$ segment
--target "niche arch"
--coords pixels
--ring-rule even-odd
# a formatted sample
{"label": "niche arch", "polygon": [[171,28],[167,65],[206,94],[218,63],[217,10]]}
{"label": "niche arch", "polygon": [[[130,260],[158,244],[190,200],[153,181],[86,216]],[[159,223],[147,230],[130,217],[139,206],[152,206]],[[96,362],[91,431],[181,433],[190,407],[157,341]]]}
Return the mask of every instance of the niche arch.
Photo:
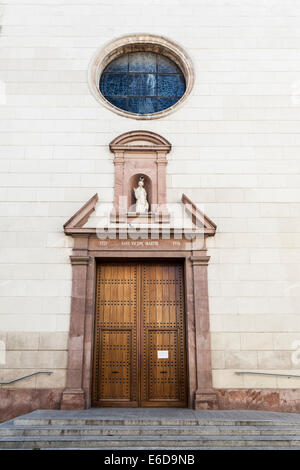
{"label": "niche arch", "polygon": [[[128,34],[114,39],[110,41],[97,50],[91,60],[88,70],[88,83],[90,91],[96,100],[111,111],[125,117],[137,120],[147,120],[160,118],[164,117],[178,109],[185,101],[192,91],[194,82],[194,68],[191,59],[183,47],[171,40],[163,36],[144,33],[139,33],[135,34]],[[104,71],[114,60],[132,52],[157,53],[169,59],[177,65],[184,77],[185,83],[185,91],[179,100],[169,107],[160,111],[143,114],[128,111],[113,104],[107,100],[100,90],[99,82]]]}

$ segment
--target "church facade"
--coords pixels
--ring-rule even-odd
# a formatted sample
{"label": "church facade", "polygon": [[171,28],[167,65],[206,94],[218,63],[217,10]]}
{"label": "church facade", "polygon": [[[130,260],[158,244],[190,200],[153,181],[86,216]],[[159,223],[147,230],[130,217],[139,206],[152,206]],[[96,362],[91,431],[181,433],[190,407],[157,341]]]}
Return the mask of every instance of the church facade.
{"label": "church facade", "polygon": [[300,412],[300,294],[300,249],[299,68],[297,64],[300,42],[297,25],[300,9],[291,2],[222,1],[152,2],[145,0],[126,2],[73,2],[58,0],[51,5],[41,1],[15,0],[3,6],[0,57],[1,79],[1,190],[0,421],[36,409],[83,409],[91,407],[182,407],[198,409],[252,409]]}

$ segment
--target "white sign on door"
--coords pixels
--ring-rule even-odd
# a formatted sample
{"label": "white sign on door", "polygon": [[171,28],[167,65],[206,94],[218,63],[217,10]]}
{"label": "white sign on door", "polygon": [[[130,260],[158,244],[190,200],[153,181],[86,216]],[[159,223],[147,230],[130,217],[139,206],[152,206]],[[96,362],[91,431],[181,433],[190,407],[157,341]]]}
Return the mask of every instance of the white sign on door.
{"label": "white sign on door", "polygon": [[162,358],[168,358],[168,350],[158,350],[158,358],[164,359]]}

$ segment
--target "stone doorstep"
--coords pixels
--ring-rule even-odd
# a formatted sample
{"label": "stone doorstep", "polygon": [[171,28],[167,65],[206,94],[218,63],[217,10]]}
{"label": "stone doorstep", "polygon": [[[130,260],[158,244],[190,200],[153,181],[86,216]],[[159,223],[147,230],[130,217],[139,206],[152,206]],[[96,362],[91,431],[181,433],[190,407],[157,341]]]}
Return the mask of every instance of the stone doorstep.
{"label": "stone doorstep", "polygon": [[[109,439],[118,440],[123,440],[123,436],[95,436],[95,440],[111,440]],[[59,437],[61,436],[51,437],[51,440],[64,439],[68,440],[72,440],[73,438],[72,436],[67,436]],[[191,439],[192,440],[198,440],[198,436],[182,436],[182,439],[185,440]],[[227,440],[234,439],[232,440],[237,440],[239,436],[223,436],[222,439]],[[208,436],[203,438],[204,441],[208,439],[215,440],[220,439],[220,436]],[[140,440],[146,440],[150,438],[155,437],[150,435],[148,436],[140,436]],[[278,440],[278,436],[268,436],[268,439],[275,441]],[[280,436],[282,441],[290,441],[290,438],[286,436]],[[251,440],[253,436],[244,436],[242,440]],[[125,436],[130,440],[135,440],[137,436]],[[167,440],[171,440],[174,438],[171,436],[162,436]],[[265,440],[265,436],[257,436],[257,440]],[[90,440],[90,436],[83,436],[83,440]],[[82,436],[74,436],[75,440],[80,440]],[[24,440],[30,440],[30,436],[24,436]],[[300,441],[300,436],[295,436],[295,440]],[[6,439],[14,440],[13,436]],[[5,438],[1,438],[0,441],[2,442]],[[43,437],[42,440],[47,440],[47,439]]]}
{"label": "stone doorstep", "polygon": [[[300,421],[296,422],[264,420],[247,420],[243,421],[237,420],[197,420],[183,419],[179,420],[169,419],[133,419],[92,419],[78,419],[74,418],[64,419],[51,419],[17,418],[9,422],[19,426],[66,426],[70,425],[77,426],[97,426],[102,425],[139,426],[268,426],[280,425],[300,426]],[[7,423],[1,423],[0,428],[4,425]]]}
{"label": "stone doorstep", "polygon": [[[300,450],[300,447],[284,447],[276,446],[276,448],[272,447],[264,446],[257,447],[253,446],[249,447],[241,447],[243,446],[232,447],[228,446],[224,447],[216,446],[212,447],[208,446],[204,447],[169,447],[160,447],[159,450],[162,451],[166,450],[167,451],[185,451],[214,450],[245,450],[249,451],[256,450],[278,450],[295,451]],[[50,447],[48,448],[39,448],[40,451],[46,450],[49,451],[53,450],[57,451],[62,450],[60,451],[85,450],[90,450],[89,448],[71,447],[60,447],[56,448]],[[122,451],[127,451],[146,450],[144,451],[158,450],[157,447],[122,447]],[[19,448],[15,448],[1,448],[2,451],[8,450],[13,451],[21,449]],[[112,447],[104,449],[111,451],[117,451],[121,448]],[[92,450],[103,450],[103,448],[99,447],[93,447]],[[30,448],[22,448],[21,450],[24,451],[29,450],[27,451],[33,450]]]}
{"label": "stone doorstep", "polygon": [[[159,447],[160,451],[166,450],[167,451],[185,451],[192,450],[190,451],[207,450],[245,450],[249,451],[256,450],[279,450],[294,451],[300,450],[300,447],[275,447],[266,447],[262,446],[258,447],[253,446],[245,447],[240,446],[234,447],[227,446],[223,447],[216,446],[212,447],[208,446],[204,447],[172,447]],[[58,450],[90,450],[89,448],[70,447],[66,448],[61,447],[59,448],[40,448],[39,451],[48,450]],[[158,450],[157,447],[140,447],[136,448],[132,447],[122,447],[122,451],[131,450],[129,451],[142,450],[149,451],[154,450]],[[121,448],[110,447],[105,449],[111,451],[117,451]],[[7,449],[3,448],[2,451],[9,450],[21,450],[18,448],[13,448]],[[94,447],[92,450],[103,450],[103,448]],[[23,448],[22,451],[28,450],[32,450],[29,448]]]}
{"label": "stone doorstep", "polygon": [[178,421],[179,424],[185,421],[200,423],[201,422],[255,422],[273,423],[275,422],[300,424],[300,414],[294,413],[270,412],[251,410],[237,410],[197,411],[185,408],[110,408],[91,408],[84,410],[63,411],[61,410],[37,410],[15,418],[11,421],[22,419],[32,422],[31,420],[73,420],[85,422],[98,420],[109,421],[120,421],[129,423],[131,421],[144,421],[148,423],[155,420],[160,423],[161,420]]}
{"label": "stone doorstep", "polygon": [[277,437],[269,437],[265,438],[260,436],[255,437],[245,436],[241,439],[240,437],[225,436],[221,438],[216,436],[205,437],[181,436],[180,440],[176,440],[172,437],[167,436],[162,439],[151,436],[146,437],[142,436],[110,437],[95,437],[91,438],[79,436],[81,437],[47,437],[34,440],[29,437],[22,437],[16,438],[8,437],[0,439],[0,448],[29,448],[66,447],[94,448],[96,447],[108,449],[113,447],[122,448],[131,446],[135,448],[143,447],[147,448],[151,446],[158,448],[170,446],[177,448],[180,446],[183,449],[188,446],[192,446],[196,448],[209,446],[214,447],[254,447],[271,447],[275,449],[279,446],[289,448],[299,446],[300,442],[300,437],[292,440],[286,437],[279,438]]}
{"label": "stone doorstep", "polygon": [[211,436],[215,435],[226,436],[224,435],[254,436],[258,435],[265,436],[300,436],[300,428],[282,426],[261,426],[257,427],[253,426],[198,426],[194,427],[182,426],[179,427],[175,426],[170,427],[164,426],[133,426],[129,427],[119,426],[66,426],[62,427],[52,426],[36,426],[28,427],[14,426],[0,427],[0,437],[11,436],[51,436],[55,437],[72,436],[123,436],[127,435],[138,436],[142,435],[146,436],[157,435],[163,436],[178,435],[195,435],[199,436],[204,435]]}

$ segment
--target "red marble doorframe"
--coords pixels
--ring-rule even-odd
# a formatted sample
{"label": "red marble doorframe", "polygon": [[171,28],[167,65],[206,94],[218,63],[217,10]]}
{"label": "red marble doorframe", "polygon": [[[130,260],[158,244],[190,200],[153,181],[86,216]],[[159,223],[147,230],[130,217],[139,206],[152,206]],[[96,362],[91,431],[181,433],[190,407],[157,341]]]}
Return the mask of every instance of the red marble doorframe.
{"label": "red marble doorframe", "polygon": [[197,386],[194,398],[194,408],[198,410],[203,409],[215,409],[217,404],[217,395],[212,386],[212,375],[211,352],[209,306],[207,268],[210,257],[206,255],[206,250],[202,252],[194,252],[190,258],[193,270],[193,278],[194,304],[193,304],[195,328],[196,356]]}

